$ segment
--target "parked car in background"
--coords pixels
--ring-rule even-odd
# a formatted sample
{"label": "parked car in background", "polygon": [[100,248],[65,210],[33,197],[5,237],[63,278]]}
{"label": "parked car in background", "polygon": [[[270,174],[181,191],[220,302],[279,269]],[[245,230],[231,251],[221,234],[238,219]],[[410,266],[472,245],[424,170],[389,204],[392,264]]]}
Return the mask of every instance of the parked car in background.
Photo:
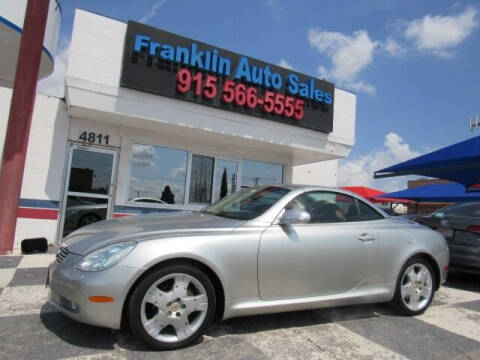
{"label": "parked car in background", "polygon": [[445,280],[448,266],[448,247],[442,235],[416,223],[390,217],[353,193],[337,189],[309,186],[261,186],[244,189],[228,196],[200,212],[143,215],[98,222],[75,231],[62,241],[55,261],[50,265],[47,283],[50,287],[49,300],[57,309],[74,319],[88,324],[117,329],[125,319],[136,335],[158,349],[173,349],[192,344],[207,328],[214,318],[223,319],[239,316],[378,302],[389,302],[404,315],[417,315],[423,313],[431,303],[435,292]]}
{"label": "parked car in background", "polygon": [[480,201],[472,202],[459,203],[447,206],[428,215],[415,218],[415,221],[438,231],[444,235],[447,241],[450,251],[450,266],[458,269],[480,273]]}
{"label": "parked car in background", "polygon": [[[102,220],[105,220],[107,216],[107,202],[103,199],[97,199],[91,198],[87,200],[83,197],[69,196],[65,213],[64,232],[64,236],[66,236],[75,230],[80,228]],[[147,197],[139,197],[132,200],[130,202],[149,204],[167,204],[163,201],[158,199]]]}

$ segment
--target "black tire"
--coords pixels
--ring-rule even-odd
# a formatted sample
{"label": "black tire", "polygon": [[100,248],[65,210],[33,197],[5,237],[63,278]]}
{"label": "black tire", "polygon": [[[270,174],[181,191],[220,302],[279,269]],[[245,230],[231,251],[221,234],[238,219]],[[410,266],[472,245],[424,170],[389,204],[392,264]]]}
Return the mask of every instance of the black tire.
{"label": "black tire", "polygon": [[[172,350],[182,348],[193,344],[207,329],[213,320],[215,314],[216,302],[215,288],[208,276],[196,267],[188,264],[176,264],[163,267],[155,270],[144,278],[135,289],[130,298],[128,305],[128,319],[131,329],[136,336],[154,348],[161,350]],[[179,341],[162,341],[153,337],[147,332],[142,323],[142,302],[148,291],[158,280],[173,274],[185,274],[197,280],[204,288],[208,302],[206,314],[199,328],[186,338]]]}
{"label": "black tire", "polygon": [[[394,299],[389,303],[395,311],[402,315],[409,316],[414,316],[419,315],[425,312],[430,305],[433,299],[435,293],[436,285],[436,281],[435,274],[431,266],[427,261],[420,257],[414,257],[408,260],[402,268],[399,274],[396,285]],[[402,298],[401,288],[402,286],[402,281],[405,281],[404,277],[407,270],[414,264],[424,265],[422,266],[429,271],[431,278],[431,291],[430,296],[427,300],[422,307],[417,310],[413,310],[406,305],[406,300]]]}

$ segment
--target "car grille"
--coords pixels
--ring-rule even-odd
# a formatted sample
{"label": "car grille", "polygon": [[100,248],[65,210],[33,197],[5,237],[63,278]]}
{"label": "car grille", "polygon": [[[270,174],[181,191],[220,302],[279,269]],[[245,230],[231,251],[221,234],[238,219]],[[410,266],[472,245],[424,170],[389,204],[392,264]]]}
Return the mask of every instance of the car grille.
{"label": "car grille", "polygon": [[60,247],[57,252],[56,255],[56,260],[58,263],[62,263],[68,255],[70,253],[68,249],[68,247]]}

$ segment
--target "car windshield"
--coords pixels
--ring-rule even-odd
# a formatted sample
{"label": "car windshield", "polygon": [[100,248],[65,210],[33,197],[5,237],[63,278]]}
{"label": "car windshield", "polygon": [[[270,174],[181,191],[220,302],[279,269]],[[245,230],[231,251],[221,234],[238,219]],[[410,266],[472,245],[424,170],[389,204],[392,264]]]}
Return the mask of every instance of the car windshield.
{"label": "car windshield", "polygon": [[235,219],[250,220],[259,216],[271,207],[286,194],[290,191],[289,189],[280,187],[270,186],[272,187],[256,188],[249,188],[232,194],[218,201],[203,211],[204,212],[218,216]]}

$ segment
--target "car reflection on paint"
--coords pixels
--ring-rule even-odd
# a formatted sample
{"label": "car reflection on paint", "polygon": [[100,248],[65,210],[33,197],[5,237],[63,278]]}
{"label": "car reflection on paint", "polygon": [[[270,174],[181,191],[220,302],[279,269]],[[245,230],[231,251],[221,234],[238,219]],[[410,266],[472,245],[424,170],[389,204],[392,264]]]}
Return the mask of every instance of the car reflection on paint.
{"label": "car reflection on paint", "polygon": [[245,189],[230,195],[200,212],[146,215],[102,221],[75,231],[62,241],[55,261],[50,265],[47,282],[50,286],[49,301],[61,312],[80,322],[119,330],[122,323],[127,324],[139,338],[157,349],[174,349],[190,345],[205,332],[214,319],[226,319],[239,316],[378,302],[388,302],[403,315],[415,315],[423,313],[431,303],[435,292],[445,280],[448,267],[448,249],[443,235],[419,224],[390,217],[359,196],[344,190],[310,186],[261,186]]}
{"label": "car reflection on paint", "polygon": [[[65,214],[64,231],[64,236],[65,236],[78,229],[96,222],[107,219],[107,200],[101,198],[97,199],[89,197],[88,198],[75,196],[69,196],[67,202]],[[132,202],[154,204],[166,204],[164,201],[149,197],[139,197],[131,200]]]}

